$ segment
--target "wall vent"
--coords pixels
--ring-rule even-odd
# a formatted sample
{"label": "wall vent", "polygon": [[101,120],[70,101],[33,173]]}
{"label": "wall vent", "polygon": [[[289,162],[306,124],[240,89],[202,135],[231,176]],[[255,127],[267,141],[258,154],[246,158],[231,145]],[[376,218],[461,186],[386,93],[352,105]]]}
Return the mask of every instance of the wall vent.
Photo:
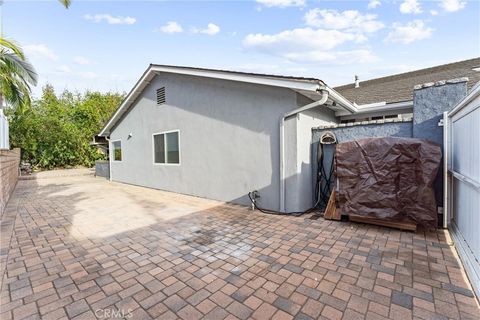
{"label": "wall vent", "polygon": [[160,105],[166,103],[165,88],[166,87],[162,87],[158,89],[157,88],[156,93],[157,105]]}

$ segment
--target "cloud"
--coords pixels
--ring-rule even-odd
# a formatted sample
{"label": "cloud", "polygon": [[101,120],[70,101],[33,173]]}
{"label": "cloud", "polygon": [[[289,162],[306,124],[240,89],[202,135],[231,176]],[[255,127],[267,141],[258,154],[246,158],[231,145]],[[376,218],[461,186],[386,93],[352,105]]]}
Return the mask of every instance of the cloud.
{"label": "cloud", "polygon": [[466,6],[466,2],[465,1],[457,0],[442,0],[440,4],[440,6],[444,11],[449,12],[454,12],[458,11],[462,9]]}
{"label": "cloud", "polygon": [[418,14],[422,12],[422,10],[419,2],[417,1],[419,0],[404,0],[404,1],[400,6],[400,12],[406,14]]}
{"label": "cloud", "polygon": [[40,56],[44,57],[51,60],[58,60],[58,56],[49,48],[44,44],[30,44],[32,45],[28,45],[24,46],[24,49],[27,54],[27,55]]}
{"label": "cloud", "polygon": [[74,62],[80,65],[88,65],[92,62],[86,58],[82,56],[75,56],[73,59]]}
{"label": "cloud", "polygon": [[381,1],[379,0],[370,0],[367,7],[369,8],[367,9],[373,9],[381,5]]}
{"label": "cloud", "polygon": [[259,52],[282,57],[292,61],[315,62],[334,61],[343,58],[349,58],[359,62],[373,59],[373,55],[365,50],[339,51],[332,51],[335,47],[348,42],[352,42],[357,43],[366,40],[363,35],[335,30],[314,29],[307,27],[288,30],[275,34],[250,34],[245,37],[243,44],[247,49],[254,50]]}
{"label": "cloud", "polygon": [[321,48],[325,50],[329,50],[347,41],[354,41],[357,39],[357,35],[334,30],[326,30],[320,29],[316,30],[311,28],[296,28],[298,29],[288,30],[272,35],[257,33],[259,34],[250,34],[246,36],[243,43],[246,47],[269,51],[279,49],[286,49],[291,50],[296,48],[313,49]]}
{"label": "cloud", "polygon": [[57,70],[57,71],[61,73],[71,73],[72,70],[71,69],[68,65],[61,65],[55,69]]}
{"label": "cloud", "polygon": [[167,24],[159,28],[158,31],[169,34],[179,33],[183,32],[183,30],[182,26],[178,23],[174,21],[168,21]]}
{"label": "cloud", "polygon": [[282,68],[278,65],[276,64],[254,63],[246,63],[242,64],[233,66],[228,66],[223,69],[230,70],[236,70],[246,72],[262,73],[267,74],[275,74],[275,73],[279,74],[282,72]]}
{"label": "cloud", "polygon": [[114,16],[107,14],[97,14],[93,15],[89,14],[87,14],[83,16],[86,20],[93,21],[97,23],[104,21],[105,21],[109,24],[122,24],[131,25],[135,23],[137,19],[129,16]]}
{"label": "cloud", "polygon": [[339,51],[319,51],[297,52],[288,53],[285,57],[291,61],[302,62],[326,62],[338,64],[365,63],[376,61],[377,58],[370,50],[362,49],[361,50]]}
{"label": "cloud", "polygon": [[89,71],[85,72],[82,72],[78,73],[78,75],[80,78],[87,79],[94,79],[98,77],[98,76],[95,72]]}
{"label": "cloud", "polygon": [[384,28],[384,24],[380,21],[377,20],[377,16],[374,14],[366,14],[364,15],[355,10],[348,10],[341,12],[334,10],[322,10],[317,8],[309,11],[305,14],[304,19],[307,25],[315,27],[319,27],[327,29],[344,30],[351,32],[360,32],[371,33]]}
{"label": "cloud", "polygon": [[438,11],[436,10],[430,10],[430,14],[433,16],[437,16],[438,15]]}
{"label": "cloud", "polygon": [[[65,76],[69,75],[68,76],[69,78],[76,79],[88,79],[86,80],[100,78],[100,77],[97,73],[90,71],[80,71],[72,70],[69,66],[64,64],[59,66],[54,69],[54,72],[51,72],[51,74],[55,74]],[[108,78],[105,76],[101,77],[104,78]]]}
{"label": "cloud", "polygon": [[236,70],[245,72],[249,72],[267,74],[279,74],[277,75],[294,74],[299,75],[304,74],[308,74],[311,69],[304,66],[295,65],[288,62],[285,64],[280,64],[258,63],[255,62],[251,63],[247,63],[232,65],[226,65],[220,69],[229,70]]}
{"label": "cloud", "polygon": [[209,23],[205,29],[193,28],[192,31],[194,33],[200,33],[210,35],[214,35],[220,32],[220,27],[217,25],[213,23]]}
{"label": "cloud", "polygon": [[305,6],[306,2],[306,0],[256,0],[256,2],[266,7],[277,7],[281,8],[292,7],[301,7]]}
{"label": "cloud", "polygon": [[434,29],[426,26],[422,20],[415,20],[405,24],[399,23],[394,23],[392,26],[393,30],[388,34],[385,40],[388,42],[396,42],[406,44],[416,41],[430,38]]}

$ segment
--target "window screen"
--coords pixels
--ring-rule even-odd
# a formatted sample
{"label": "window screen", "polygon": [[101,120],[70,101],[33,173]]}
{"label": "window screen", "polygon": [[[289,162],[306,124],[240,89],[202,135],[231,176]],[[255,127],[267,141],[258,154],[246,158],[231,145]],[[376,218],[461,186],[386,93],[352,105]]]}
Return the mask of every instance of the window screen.
{"label": "window screen", "polygon": [[113,157],[114,161],[121,161],[122,159],[121,141],[115,141],[111,144],[113,144]]}
{"label": "window screen", "polygon": [[180,164],[179,145],[179,132],[177,131],[172,132],[157,134],[153,136],[154,150],[154,163],[161,164]]}

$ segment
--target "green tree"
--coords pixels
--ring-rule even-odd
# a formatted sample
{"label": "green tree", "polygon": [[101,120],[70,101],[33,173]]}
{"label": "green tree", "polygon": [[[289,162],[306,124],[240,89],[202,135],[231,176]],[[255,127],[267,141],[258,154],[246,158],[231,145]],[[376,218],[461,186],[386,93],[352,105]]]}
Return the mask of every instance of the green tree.
{"label": "green tree", "polygon": [[43,88],[42,98],[35,99],[29,107],[21,114],[12,110],[8,113],[10,120],[10,136],[11,146],[22,148],[22,159],[27,161],[37,168],[44,169],[72,167],[80,165],[85,166],[92,166],[95,160],[103,159],[104,155],[96,148],[89,145],[93,137],[99,131],[123,100],[124,94],[112,93],[87,92],[83,94],[73,93],[67,90],[58,95],[54,91],[52,86],[48,85]]}
{"label": "green tree", "polygon": [[69,0],[59,0],[60,4],[61,2],[63,6],[68,9],[71,4],[71,1]]}

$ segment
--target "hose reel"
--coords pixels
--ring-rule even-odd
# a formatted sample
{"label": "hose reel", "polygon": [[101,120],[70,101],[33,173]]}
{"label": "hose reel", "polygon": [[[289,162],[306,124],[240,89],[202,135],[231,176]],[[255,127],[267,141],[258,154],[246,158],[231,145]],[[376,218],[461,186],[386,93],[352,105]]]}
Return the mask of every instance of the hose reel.
{"label": "hose reel", "polygon": [[331,131],[325,131],[320,137],[319,142],[317,148],[317,167],[315,193],[315,207],[322,209],[326,207],[330,194],[332,190],[334,167],[334,153],[332,154],[331,158],[328,169],[326,166],[329,163],[324,163],[330,159],[325,159],[325,153],[324,146],[333,145],[337,143],[336,135]]}
{"label": "hose reel", "polygon": [[322,134],[320,138],[320,143],[323,144],[333,144],[337,143],[336,137],[333,132],[329,131],[327,131]]}

